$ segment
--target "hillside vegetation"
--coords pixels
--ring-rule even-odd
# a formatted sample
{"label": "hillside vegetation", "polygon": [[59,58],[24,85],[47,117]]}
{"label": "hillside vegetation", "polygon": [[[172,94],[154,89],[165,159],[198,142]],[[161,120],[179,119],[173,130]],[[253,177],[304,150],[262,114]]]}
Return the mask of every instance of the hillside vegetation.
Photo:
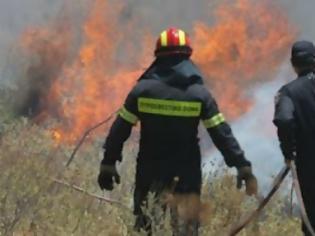
{"label": "hillside vegetation", "polygon": [[[134,168],[134,163],[136,148],[129,142],[124,152],[124,161],[119,168],[122,176],[122,183],[111,193],[102,193],[98,188],[96,180],[101,156],[101,140],[87,143],[83,147],[74,161],[68,169],[64,167],[73,147],[56,143],[52,138],[48,128],[42,128],[35,125],[26,119],[12,120],[7,116],[1,115],[0,168],[0,235],[100,235],[146,235],[142,233],[134,233],[133,228],[134,218],[132,214],[132,199]],[[211,176],[204,179],[203,196],[203,205],[201,235],[211,235],[216,236],[227,235],[232,226],[258,205],[256,199],[246,197],[243,192],[236,191],[234,176],[226,175],[222,177]],[[302,235],[300,231],[300,219],[289,216],[284,209],[284,204],[286,196],[282,197],[277,196],[267,207],[261,216],[239,234],[243,236],[274,236],[297,236]],[[156,220],[153,227],[154,235],[172,236],[169,221],[169,216],[167,212],[164,220]],[[78,186],[91,193],[118,201],[122,204],[111,204],[57,182],[55,180]],[[157,215],[163,215],[157,209]],[[150,204],[151,209],[156,207]]]}

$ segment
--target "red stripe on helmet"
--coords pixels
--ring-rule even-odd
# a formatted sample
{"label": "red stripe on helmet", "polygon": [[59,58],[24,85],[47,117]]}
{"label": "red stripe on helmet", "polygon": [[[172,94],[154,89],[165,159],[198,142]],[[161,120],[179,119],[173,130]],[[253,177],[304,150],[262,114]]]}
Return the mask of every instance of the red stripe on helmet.
{"label": "red stripe on helmet", "polygon": [[177,29],[173,28],[169,29],[167,33],[168,37],[168,46],[178,46],[179,44],[179,34]]}

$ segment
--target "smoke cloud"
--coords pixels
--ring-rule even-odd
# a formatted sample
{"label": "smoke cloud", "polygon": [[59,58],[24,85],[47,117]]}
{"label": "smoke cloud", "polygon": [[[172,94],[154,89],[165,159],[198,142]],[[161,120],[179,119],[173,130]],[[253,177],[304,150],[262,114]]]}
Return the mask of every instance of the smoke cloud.
{"label": "smoke cloud", "polygon": [[59,12],[60,8],[59,8],[62,1],[54,1],[32,0],[24,1],[14,0],[10,1],[2,0],[0,2],[0,60],[1,70],[2,70],[8,56],[19,36],[27,27],[33,26],[37,26],[45,24],[55,17],[58,12]]}
{"label": "smoke cloud", "polygon": [[315,2],[311,0],[303,0],[299,1],[291,0],[280,0],[280,2],[283,6],[283,10],[289,15],[293,23],[297,26],[299,33],[299,38],[301,39],[305,39],[313,41],[315,40],[315,29],[313,23],[315,20],[314,10],[315,6]]}

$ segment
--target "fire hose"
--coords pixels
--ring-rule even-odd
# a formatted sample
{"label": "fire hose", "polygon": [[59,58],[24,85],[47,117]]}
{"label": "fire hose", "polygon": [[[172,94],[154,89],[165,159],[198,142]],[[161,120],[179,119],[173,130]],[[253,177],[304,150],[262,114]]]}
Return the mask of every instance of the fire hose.
{"label": "fire hose", "polygon": [[288,174],[290,169],[286,166],[282,168],[282,169],[276,177],[273,185],[270,191],[267,195],[261,202],[257,208],[242,222],[237,225],[229,234],[229,236],[233,236],[236,235],[250,223],[255,217],[259,215],[262,210],[267,204],[279,188],[281,184],[285,178]]}
{"label": "fire hose", "polygon": [[278,175],[276,176],[275,180],[271,189],[267,195],[261,202],[257,208],[244,220],[240,223],[234,228],[232,230],[229,234],[229,236],[234,236],[236,235],[243,229],[255,218],[260,214],[263,209],[267,204],[275,193],[276,193],[280,186],[283,181],[288,174],[290,170],[292,174],[294,186],[294,190],[295,190],[299,205],[300,205],[301,216],[304,223],[311,234],[313,236],[315,236],[315,234],[308,217],[306,211],[299,183],[297,174],[295,162],[291,160],[290,166],[286,166],[282,168]]}

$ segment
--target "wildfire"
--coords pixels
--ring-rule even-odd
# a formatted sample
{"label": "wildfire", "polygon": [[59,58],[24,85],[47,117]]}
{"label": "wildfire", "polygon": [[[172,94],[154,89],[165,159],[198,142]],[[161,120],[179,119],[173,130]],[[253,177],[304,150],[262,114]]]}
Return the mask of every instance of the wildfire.
{"label": "wildfire", "polygon": [[52,131],[52,135],[54,139],[54,141],[55,139],[58,143],[62,141],[61,137],[62,139],[62,137],[59,131],[55,130]]}
{"label": "wildfire", "polygon": [[[82,39],[75,53],[63,60],[63,64],[58,66],[59,72],[53,74],[52,82],[45,100],[45,105],[39,116],[45,115],[60,120],[60,125],[54,130],[53,135],[56,139],[70,142],[78,139],[86,129],[101,121],[121,105],[131,87],[135,84],[137,79],[142,73],[144,65],[149,65],[154,48],[154,38],[151,34],[140,32],[136,38],[130,36],[135,34],[135,29],[133,21],[129,20],[122,23],[121,13],[123,8],[121,4],[114,5],[104,0],[95,0],[91,5],[89,14],[82,27]],[[215,11],[216,21],[210,26],[203,22],[196,22],[192,36],[194,51],[194,59],[201,67],[206,77],[206,82],[210,89],[215,94],[223,112],[230,118],[237,118],[250,107],[250,99],[245,97],[248,86],[260,80],[272,79],[272,71],[279,67],[285,56],[289,45],[293,40],[294,35],[289,29],[287,19],[276,6],[271,9],[269,1],[259,2],[252,0],[238,0],[233,3],[223,3]],[[47,72],[55,56],[52,51],[62,52],[69,51],[69,44],[60,44],[60,48],[55,51],[56,44],[52,44],[54,50],[49,50],[45,57],[52,57],[45,65]],[[69,37],[67,32],[67,42],[72,40],[75,45],[75,37]],[[38,38],[33,38],[36,46]]]}
{"label": "wildfire", "polygon": [[291,44],[296,34],[290,30],[288,19],[283,14],[281,10],[275,6],[271,4],[271,1],[261,1],[239,0],[223,4],[216,9],[216,20],[214,26],[208,26],[202,22],[197,23],[194,32],[195,59],[197,64],[201,66],[204,72],[208,77],[208,84],[215,94],[218,101],[223,111],[231,118],[236,118],[248,110],[251,104],[250,98],[246,97],[246,93],[249,87],[260,80],[265,81],[273,79],[273,73],[283,61]]}

